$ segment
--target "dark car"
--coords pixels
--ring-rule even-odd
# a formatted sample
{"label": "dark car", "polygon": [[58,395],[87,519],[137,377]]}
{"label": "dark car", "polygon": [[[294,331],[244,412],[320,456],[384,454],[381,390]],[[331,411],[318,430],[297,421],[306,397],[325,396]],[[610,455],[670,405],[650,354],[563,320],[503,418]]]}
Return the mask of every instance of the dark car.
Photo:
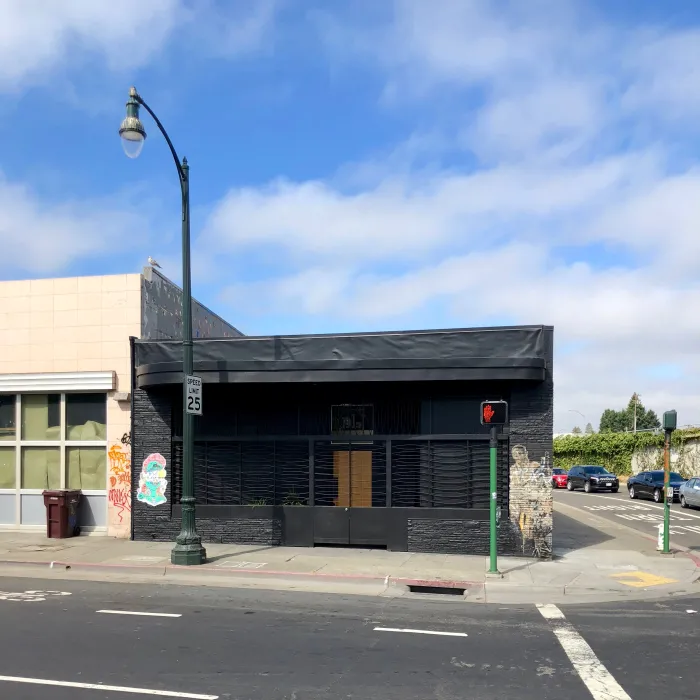
{"label": "dark car", "polygon": [[[656,503],[660,503],[664,502],[664,470],[642,471],[629,479],[627,485],[629,496],[632,499],[640,497],[645,498],[652,498]],[[678,500],[680,487],[686,480],[682,478],[680,474],[674,472],[670,472],[670,484],[673,488],[673,500]]]}
{"label": "dark car", "polygon": [[568,473],[567,488],[570,492],[580,487],[587,493],[597,490],[602,489],[610,490],[612,492],[618,492],[619,488],[619,481],[617,476],[611,473],[601,466],[593,465],[576,465],[570,469]]}

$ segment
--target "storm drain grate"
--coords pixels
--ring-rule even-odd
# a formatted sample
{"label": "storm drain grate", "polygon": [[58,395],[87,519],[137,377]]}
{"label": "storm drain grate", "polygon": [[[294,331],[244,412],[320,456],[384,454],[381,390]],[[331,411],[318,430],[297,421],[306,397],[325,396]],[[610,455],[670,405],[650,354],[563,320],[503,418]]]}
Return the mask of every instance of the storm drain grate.
{"label": "storm drain grate", "polygon": [[429,594],[433,594],[453,596],[463,596],[465,592],[465,588],[441,586],[417,585],[409,585],[408,588],[411,593]]}

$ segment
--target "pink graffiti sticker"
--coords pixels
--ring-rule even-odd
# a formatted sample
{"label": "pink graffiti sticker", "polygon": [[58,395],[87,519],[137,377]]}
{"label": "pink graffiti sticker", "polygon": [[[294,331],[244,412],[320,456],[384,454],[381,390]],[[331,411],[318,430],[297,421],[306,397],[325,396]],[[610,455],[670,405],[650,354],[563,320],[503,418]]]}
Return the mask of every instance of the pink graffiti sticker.
{"label": "pink graffiti sticker", "polygon": [[151,506],[157,506],[167,502],[165,494],[167,483],[166,460],[160,453],[154,453],[147,456],[142,464],[142,470],[140,474],[137,499]]}

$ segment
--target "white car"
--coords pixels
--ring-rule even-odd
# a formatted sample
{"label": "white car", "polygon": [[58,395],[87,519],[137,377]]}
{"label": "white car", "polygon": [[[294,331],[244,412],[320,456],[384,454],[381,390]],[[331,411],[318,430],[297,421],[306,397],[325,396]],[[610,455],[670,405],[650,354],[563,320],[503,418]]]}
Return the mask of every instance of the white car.
{"label": "white car", "polygon": [[696,507],[700,507],[700,477],[694,477],[682,484],[679,491],[681,506],[685,508],[692,506]]}

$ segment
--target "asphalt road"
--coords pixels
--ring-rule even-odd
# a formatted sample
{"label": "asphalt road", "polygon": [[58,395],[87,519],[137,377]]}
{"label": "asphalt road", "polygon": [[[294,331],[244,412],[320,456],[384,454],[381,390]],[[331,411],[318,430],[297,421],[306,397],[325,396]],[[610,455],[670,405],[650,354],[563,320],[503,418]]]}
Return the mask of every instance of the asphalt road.
{"label": "asphalt road", "polygon": [[[633,500],[629,498],[626,486],[622,485],[619,493],[601,492],[587,494],[579,490],[572,492],[558,488],[554,493],[555,507],[559,503],[631,527],[648,536],[656,537],[658,532],[658,524],[664,520],[664,506],[645,499],[638,498]],[[670,535],[673,542],[691,549],[700,551],[700,509],[683,509],[678,502],[671,505],[670,527]]]}
{"label": "asphalt road", "polygon": [[[60,582],[63,595],[28,594],[9,599],[6,594],[57,586],[54,582],[4,578],[0,595],[0,696],[5,700],[144,700],[160,690],[159,697],[295,700],[338,698],[517,700],[648,700],[669,697],[680,700],[698,697],[697,661],[700,613],[700,599],[655,603],[582,607],[488,606],[428,597],[407,599],[352,597],[246,590],[72,582]],[[98,610],[162,613],[181,617],[163,617],[108,614]],[[41,685],[34,681],[79,684],[75,686]],[[450,633],[437,635],[385,628]],[[118,686],[120,690],[106,690],[100,685]]]}

